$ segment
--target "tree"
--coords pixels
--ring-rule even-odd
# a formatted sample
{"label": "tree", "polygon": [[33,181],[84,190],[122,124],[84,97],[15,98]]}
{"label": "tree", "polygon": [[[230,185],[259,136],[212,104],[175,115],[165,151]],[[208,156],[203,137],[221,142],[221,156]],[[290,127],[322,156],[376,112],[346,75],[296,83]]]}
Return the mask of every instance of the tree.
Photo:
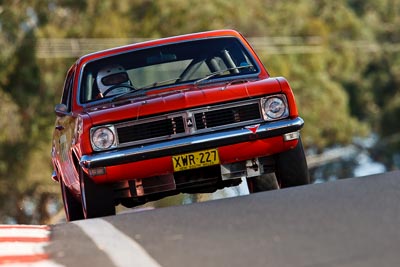
{"label": "tree", "polygon": [[7,1],[1,8],[2,15],[0,19],[3,34],[0,40],[1,47],[0,58],[1,69],[0,76],[0,100],[1,104],[0,113],[5,114],[2,118],[0,123],[2,127],[0,133],[0,181],[1,185],[0,196],[0,205],[3,210],[8,210],[7,215],[15,219],[20,223],[29,223],[31,220],[21,205],[25,203],[25,199],[34,195],[37,187],[41,181],[29,181],[30,176],[27,172],[28,167],[31,163],[30,155],[41,146],[44,139],[42,138],[44,122],[40,117],[47,112],[42,107],[42,97],[40,88],[41,82],[40,72],[35,55],[36,48],[35,29],[38,24],[38,18],[32,2],[25,2],[21,5],[14,1]]}

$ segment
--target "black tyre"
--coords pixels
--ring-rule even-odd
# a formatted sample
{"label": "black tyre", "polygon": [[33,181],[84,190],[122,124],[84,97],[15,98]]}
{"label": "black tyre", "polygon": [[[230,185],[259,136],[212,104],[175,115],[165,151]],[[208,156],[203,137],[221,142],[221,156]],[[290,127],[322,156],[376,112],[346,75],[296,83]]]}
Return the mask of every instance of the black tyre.
{"label": "black tyre", "polygon": [[279,189],[279,186],[276,178],[275,173],[265,173],[265,174],[255,177],[248,179],[249,192],[253,193],[266,191]]}
{"label": "black tyre", "polygon": [[113,190],[109,185],[105,184],[96,184],[92,179],[91,180],[81,168],[80,173],[80,183],[81,193],[82,207],[84,218],[93,218],[106,216],[115,215],[115,206],[113,196]]}
{"label": "black tyre", "polygon": [[297,146],[293,149],[279,154],[275,156],[275,172],[276,176],[281,188],[303,185],[310,184],[310,179],[305,154],[301,139],[299,139]]}
{"label": "black tyre", "polygon": [[62,180],[60,180],[61,190],[65,213],[66,219],[68,221],[80,220],[84,218],[81,202],[73,196]]}

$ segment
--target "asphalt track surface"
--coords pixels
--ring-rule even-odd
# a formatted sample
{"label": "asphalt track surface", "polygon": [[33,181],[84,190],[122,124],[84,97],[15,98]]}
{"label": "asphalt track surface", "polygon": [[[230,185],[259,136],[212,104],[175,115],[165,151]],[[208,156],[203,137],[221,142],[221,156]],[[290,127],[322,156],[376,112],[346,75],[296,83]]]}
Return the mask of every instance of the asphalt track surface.
{"label": "asphalt track surface", "polygon": [[66,266],[161,266],[169,267],[208,266],[302,266],[313,267],[338,266],[367,267],[400,266],[400,172],[390,172],[384,174],[266,192],[232,198],[138,212],[73,223],[65,223],[52,226],[51,244],[47,249],[51,259],[59,264]]}

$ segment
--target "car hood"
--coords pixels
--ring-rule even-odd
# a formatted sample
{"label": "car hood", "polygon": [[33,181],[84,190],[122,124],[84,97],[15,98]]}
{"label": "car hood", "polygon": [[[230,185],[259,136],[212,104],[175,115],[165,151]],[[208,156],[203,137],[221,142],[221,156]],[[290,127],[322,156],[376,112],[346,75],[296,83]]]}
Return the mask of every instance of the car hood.
{"label": "car hood", "polygon": [[255,81],[239,80],[224,84],[212,85],[190,86],[185,88],[175,89],[168,91],[145,96],[131,98],[86,108],[86,112],[91,118],[93,124],[97,125],[129,120],[156,115],[175,112],[181,110],[216,104],[248,99],[253,97],[271,94],[281,92],[280,84],[276,78],[268,78],[267,79]]}

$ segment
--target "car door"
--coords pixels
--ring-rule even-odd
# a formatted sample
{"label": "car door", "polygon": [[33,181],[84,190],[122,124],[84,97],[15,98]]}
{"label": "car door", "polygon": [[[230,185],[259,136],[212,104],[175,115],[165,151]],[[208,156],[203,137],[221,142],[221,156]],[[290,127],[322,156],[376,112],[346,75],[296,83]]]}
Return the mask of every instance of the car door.
{"label": "car door", "polygon": [[79,186],[77,172],[73,164],[72,155],[72,146],[76,117],[73,112],[72,107],[72,103],[74,75],[74,71],[72,68],[67,75],[64,86],[61,103],[56,106],[56,119],[53,137],[53,149],[52,151],[53,163],[58,171],[58,178],[63,180],[66,186],[75,191],[79,190]]}

